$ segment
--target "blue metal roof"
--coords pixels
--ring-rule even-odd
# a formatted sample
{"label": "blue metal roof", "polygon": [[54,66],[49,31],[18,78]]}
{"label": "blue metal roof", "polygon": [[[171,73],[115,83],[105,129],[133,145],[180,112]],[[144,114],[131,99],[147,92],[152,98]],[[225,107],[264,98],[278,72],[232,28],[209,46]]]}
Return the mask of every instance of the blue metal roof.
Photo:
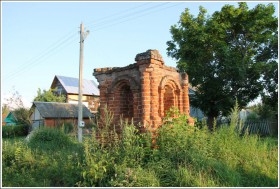
{"label": "blue metal roof", "polygon": [[[79,84],[79,79],[77,78],[68,77],[64,76],[60,76],[56,75],[55,77],[57,78],[66,91],[67,93],[78,94]],[[85,95],[94,95],[98,96],[100,95],[99,91],[98,86],[93,80],[89,80],[83,79],[83,89],[82,93]]]}

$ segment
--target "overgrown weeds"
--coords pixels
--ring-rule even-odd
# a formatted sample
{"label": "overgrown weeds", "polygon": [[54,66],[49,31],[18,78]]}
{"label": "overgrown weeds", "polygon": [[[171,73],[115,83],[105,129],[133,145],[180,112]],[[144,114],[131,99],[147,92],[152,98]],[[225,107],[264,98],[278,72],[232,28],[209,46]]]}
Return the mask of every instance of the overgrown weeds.
{"label": "overgrown weeds", "polygon": [[187,117],[178,113],[174,108],[171,113],[172,117],[167,117],[165,123],[157,130],[155,143],[156,147],[152,145],[152,136],[151,132],[140,133],[134,125],[124,121],[120,122],[121,132],[117,133],[112,125],[109,111],[106,115],[108,119],[102,127],[98,126],[93,131],[92,137],[85,138],[84,144],[78,144],[60,131],[54,130],[42,130],[40,134],[32,139],[27,143],[23,141],[3,142],[3,186],[85,186],[90,187],[95,186],[110,187],[150,187],[154,186],[179,187],[183,186],[188,187],[278,187],[278,143],[276,139],[270,138],[262,138],[257,135],[240,134],[236,127],[239,123],[236,115],[238,111],[237,106],[232,112],[232,118],[229,126],[224,125],[209,131],[205,123],[200,124],[198,128],[187,125]]}

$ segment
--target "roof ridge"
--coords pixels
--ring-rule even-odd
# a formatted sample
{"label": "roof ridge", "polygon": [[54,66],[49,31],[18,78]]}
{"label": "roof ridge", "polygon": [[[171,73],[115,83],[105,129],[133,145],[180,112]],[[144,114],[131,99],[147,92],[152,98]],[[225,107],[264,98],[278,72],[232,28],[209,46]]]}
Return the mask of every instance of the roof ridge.
{"label": "roof ridge", "polygon": [[[78,103],[74,103],[64,102],[51,102],[37,101],[32,102],[35,103],[43,103],[48,104],[46,103],[51,104],[60,104],[69,105],[78,106]],[[82,106],[85,106],[87,108],[85,105],[85,104],[82,103]]]}

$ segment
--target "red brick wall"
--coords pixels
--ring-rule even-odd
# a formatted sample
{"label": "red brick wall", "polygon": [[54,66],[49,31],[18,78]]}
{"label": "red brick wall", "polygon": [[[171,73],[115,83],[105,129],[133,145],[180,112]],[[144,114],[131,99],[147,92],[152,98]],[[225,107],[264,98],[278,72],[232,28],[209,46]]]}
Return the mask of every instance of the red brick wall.
{"label": "red brick wall", "polygon": [[[174,106],[178,108],[180,112],[189,115],[188,77],[186,73],[180,74],[175,68],[169,67],[164,65],[164,62],[157,50],[149,50],[143,53],[136,55],[136,63],[125,67],[117,68],[98,68],[94,70],[94,75],[97,79],[99,83],[100,95],[100,103],[101,117],[104,117],[104,108],[107,107],[114,115],[113,123],[117,124],[121,117],[131,120],[132,117],[135,125],[140,124],[143,126],[151,125],[155,129],[162,124],[162,118],[166,115],[166,111]],[[189,121],[193,123],[192,119]]]}

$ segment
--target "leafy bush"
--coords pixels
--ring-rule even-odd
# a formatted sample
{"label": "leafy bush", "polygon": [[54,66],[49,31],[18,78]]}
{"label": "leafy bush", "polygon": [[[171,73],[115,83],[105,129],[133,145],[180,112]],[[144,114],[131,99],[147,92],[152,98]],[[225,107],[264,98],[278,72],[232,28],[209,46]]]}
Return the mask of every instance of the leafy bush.
{"label": "leafy bush", "polygon": [[22,136],[26,136],[28,134],[29,126],[27,125],[16,125],[14,126],[3,126],[2,129],[2,137],[5,138],[17,137]]}
{"label": "leafy bush", "polygon": [[246,120],[254,121],[258,121],[260,119],[258,115],[256,114],[258,113],[253,112],[247,116]]}
{"label": "leafy bush", "polygon": [[59,129],[43,127],[40,128],[35,130],[31,132],[31,133],[28,145],[32,148],[35,148],[47,150],[61,150],[62,148],[66,148],[72,145],[73,145],[73,143],[69,137],[63,132]]}

